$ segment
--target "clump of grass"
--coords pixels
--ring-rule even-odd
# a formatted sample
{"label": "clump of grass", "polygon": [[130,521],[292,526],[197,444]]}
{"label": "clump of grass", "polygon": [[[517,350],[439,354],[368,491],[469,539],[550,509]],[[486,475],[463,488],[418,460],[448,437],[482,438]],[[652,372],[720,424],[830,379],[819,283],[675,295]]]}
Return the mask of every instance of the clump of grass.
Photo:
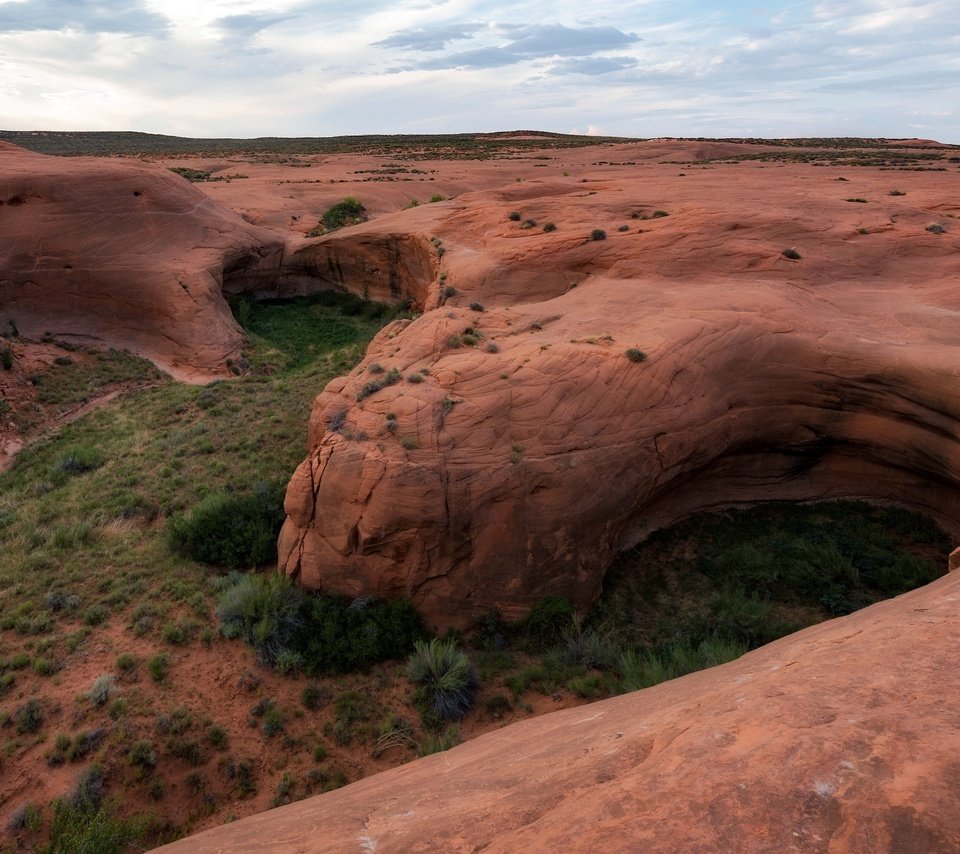
{"label": "clump of grass", "polygon": [[520,226],[521,229],[530,229],[535,228],[537,224],[535,220],[530,218],[523,221]]}
{"label": "clump of grass", "polygon": [[421,687],[424,693],[421,697],[429,703],[431,709],[440,720],[449,721],[461,719],[470,709],[479,683],[468,657],[452,640],[433,639],[428,643],[418,641],[408,662],[407,670],[410,680]]}
{"label": "clump of grass", "polygon": [[935,223],[927,226],[925,230],[931,233],[940,235],[946,233],[946,229],[940,224]]}
{"label": "clump of grass", "polygon": [[632,362],[637,363],[644,362],[647,358],[647,354],[643,351],[637,348],[630,348],[625,351],[626,357]]}
{"label": "clump of grass", "polygon": [[444,752],[462,743],[462,738],[459,727],[455,725],[450,725],[440,733],[428,734],[419,744],[417,750],[417,756],[422,757],[441,752]]}
{"label": "clump of grass", "polygon": [[469,309],[473,311],[480,312],[485,312],[485,306],[481,303],[477,302],[473,302],[469,304]]}
{"label": "clump of grass", "polygon": [[157,683],[163,682],[166,678],[169,668],[169,659],[167,655],[162,652],[151,657],[147,662],[147,670],[152,680]]}
{"label": "clump of grass", "polygon": [[547,233],[553,232],[557,230],[557,227],[555,223],[551,221],[547,221],[543,226],[543,231]]}
{"label": "clump of grass", "polygon": [[515,210],[508,214],[508,220],[518,222],[522,219],[522,215],[520,211]]}

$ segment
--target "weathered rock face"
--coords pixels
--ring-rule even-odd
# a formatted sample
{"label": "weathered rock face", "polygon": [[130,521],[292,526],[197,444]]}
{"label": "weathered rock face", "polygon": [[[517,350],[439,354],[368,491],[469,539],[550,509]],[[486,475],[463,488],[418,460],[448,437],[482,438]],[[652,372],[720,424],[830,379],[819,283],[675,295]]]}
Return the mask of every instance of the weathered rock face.
{"label": "weathered rock face", "polygon": [[242,336],[220,292],[225,280],[234,289],[251,289],[266,277],[276,280],[283,252],[283,241],[221,207],[183,179],[158,166],[110,159],[45,157],[0,142],[0,316],[14,318],[21,333],[37,337],[48,331],[56,336],[94,345],[129,348],[184,378],[225,372],[225,360],[238,357]]}
{"label": "weathered rock face", "polygon": [[[868,170],[838,185],[835,170],[788,165],[774,171],[744,166],[677,176],[648,171],[632,181],[579,183],[547,181],[462,196],[419,214],[418,232],[437,235],[445,250],[424,302],[437,307],[413,322],[384,329],[354,374],[332,382],[314,404],[309,454],[290,483],[280,547],[281,566],[307,586],[357,595],[408,596],[435,624],[462,623],[495,607],[515,618],[545,594],[568,596],[584,611],[595,598],[612,557],[651,531],[690,513],[743,501],[863,496],[906,503],[932,514],[960,534],[960,372],[954,355],[960,295],[960,231],[945,217],[947,235],[925,230],[946,211],[960,210],[958,176],[917,176],[908,197],[888,198],[889,175]],[[374,365],[400,371],[403,380],[368,395]],[[397,233],[395,217],[364,225],[364,236]],[[513,209],[558,229],[549,233],[507,219]],[[842,197],[853,193],[875,201],[851,205]],[[586,240],[593,227],[606,229],[606,240]],[[802,258],[789,261],[780,250],[795,245]],[[631,362],[627,349],[640,348],[648,359]],[[441,289],[453,286],[457,292],[442,305]]]}
{"label": "weathered rock face", "polygon": [[959,849],[960,692],[943,689],[943,674],[955,672],[960,641],[960,577],[952,573],[925,588],[793,635],[725,665],[639,692],[522,722],[330,793],[256,815],[168,846],[163,852],[343,852],[600,851],[691,852],[945,852]]}

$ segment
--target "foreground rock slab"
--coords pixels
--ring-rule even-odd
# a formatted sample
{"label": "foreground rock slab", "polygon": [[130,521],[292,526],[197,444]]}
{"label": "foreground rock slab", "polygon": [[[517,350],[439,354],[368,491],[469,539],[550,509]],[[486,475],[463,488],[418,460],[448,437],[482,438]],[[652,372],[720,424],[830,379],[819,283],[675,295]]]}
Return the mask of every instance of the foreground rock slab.
{"label": "foreground rock slab", "polygon": [[455,748],[363,780],[337,791],[251,817],[162,848],[163,852],[379,852],[643,851],[648,852],[940,852],[960,849],[960,694],[949,680],[960,659],[960,575],[953,573],[924,588],[786,638],[728,664],[628,695],[518,723]]}

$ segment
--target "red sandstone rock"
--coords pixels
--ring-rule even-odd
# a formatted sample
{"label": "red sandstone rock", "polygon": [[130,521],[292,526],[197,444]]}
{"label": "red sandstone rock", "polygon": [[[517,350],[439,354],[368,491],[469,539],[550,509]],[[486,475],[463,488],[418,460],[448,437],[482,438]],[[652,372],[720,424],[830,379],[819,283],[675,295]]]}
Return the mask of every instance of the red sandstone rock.
{"label": "red sandstone rock", "polygon": [[960,693],[945,687],[943,675],[955,672],[960,641],[960,577],[951,574],[920,590],[803,631],[724,665],[636,693],[510,725],[453,749],[371,777],[340,790],[256,815],[165,847],[160,851],[214,854],[369,851],[388,852],[722,852],[943,852],[960,850],[960,796],[957,785],[960,745]]}
{"label": "red sandstone rock", "polygon": [[[419,295],[430,310],[414,322],[384,329],[354,373],[331,383],[314,404],[307,457],[289,485],[280,566],[307,586],[354,595],[407,596],[436,624],[463,623],[494,608],[516,618],[543,595],[569,596],[583,611],[595,599],[612,556],[662,526],[696,511],[750,500],[867,497],[904,502],[934,515],[954,533],[960,532],[958,429],[960,374],[954,354],[960,290],[960,229],[944,214],[960,210],[960,176],[953,172],[904,175],[862,168],[838,183],[838,169],[792,164],[768,168],[750,162],[705,169],[653,165],[639,146],[624,146],[618,158],[642,164],[591,180],[531,180],[376,219],[300,250],[315,259],[344,256],[357,246],[390,245],[407,226],[420,260],[403,268],[397,286],[386,287],[382,262],[352,286]],[[405,380],[363,397],[373,363],[400,371]],[[513,209],[538,223],[527,229],[507,217]],[[945,222],[948,234],[934,235],[924,229],[933,220]],[[638,364],[624,354],[637,347],[649,357]],[[587,240],[595,227],[606,231],[606,240]],[[887,195],[898,184],[910,190],[905,197]],[[784,258],[786,247],[797,247],[801,260]],[[405,378],[427,371],[419,385]],[[446,286],[457,292],[441,306]]]}
{"label": "red sandstone rock", "polygon": [[238,357],[242,336],[220,292],[224,282],[249,289],[265,276],[276,280],[284,242],[216,204],[182,178],[160,167],[119,159],[46,157],[0,142],[0,318],[14,318],[22,334],[38,337],[48,331],[58,337],[95,346],[126,348],[146,356],[164,368],[187,379],[225,372],[225,360]]}

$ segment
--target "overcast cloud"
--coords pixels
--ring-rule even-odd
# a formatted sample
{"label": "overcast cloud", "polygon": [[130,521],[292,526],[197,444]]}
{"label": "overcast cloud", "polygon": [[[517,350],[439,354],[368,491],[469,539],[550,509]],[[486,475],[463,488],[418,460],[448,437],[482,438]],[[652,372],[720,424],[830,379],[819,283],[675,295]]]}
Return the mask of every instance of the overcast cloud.
{"label": "overcast cloud", "polygon": [[0,0],[0,127],[7,129],[128,129],[195,136],[324,135],[359,133],[448,132],[530,128],[630,136],[805,136],[809,135],[922,136],[960,144],[960,17],[955,0],[834,0],[816,3],[779,0],[650,0],[542,3],[489,0],[369,0],[353,4],[329,0]]}

